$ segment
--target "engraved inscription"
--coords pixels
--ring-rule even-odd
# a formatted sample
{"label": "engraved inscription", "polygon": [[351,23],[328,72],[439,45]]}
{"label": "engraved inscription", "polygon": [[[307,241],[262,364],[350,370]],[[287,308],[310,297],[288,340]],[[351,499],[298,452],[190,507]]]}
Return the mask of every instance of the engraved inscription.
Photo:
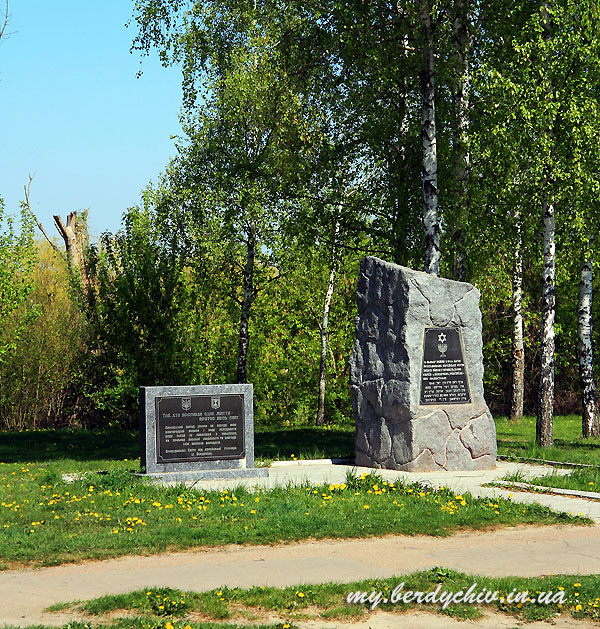
{"label": "engraved inscription", "polygon": [[423,359],[421,377],[421,392],[420,405],[462,404],[471,402],[470,392],[464,359],[461,336],[459,328],[425,328],[424,333]]}
{"label": "engraved inscription", "polygon": [[244,396],[239,393],[218,396],[204,395],[183,397],[175,396],[156,398],[156,425],[157,463],[186,462],[241,458],[245,457],[244,436]]}

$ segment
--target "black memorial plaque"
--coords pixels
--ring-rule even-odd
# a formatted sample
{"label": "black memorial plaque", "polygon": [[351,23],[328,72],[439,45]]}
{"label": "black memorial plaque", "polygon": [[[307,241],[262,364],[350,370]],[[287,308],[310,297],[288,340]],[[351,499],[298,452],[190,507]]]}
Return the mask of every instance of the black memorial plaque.
{"label": "black memorial plaque", "polygon": [[201,395],[156,397],[156,453],[157,463],[208,461],[226,459],[237,459],[245,457],[244,436],[244,396],[240,394],[228,394],[224,395]]}
{"label": "black memorial plaque", "polygon": [[471,397],[463,352],[462,341],[459,328],[425,328],[424,333],[423,359],[421,377],[421,388],[420,405],[461,404],[471,403]]}

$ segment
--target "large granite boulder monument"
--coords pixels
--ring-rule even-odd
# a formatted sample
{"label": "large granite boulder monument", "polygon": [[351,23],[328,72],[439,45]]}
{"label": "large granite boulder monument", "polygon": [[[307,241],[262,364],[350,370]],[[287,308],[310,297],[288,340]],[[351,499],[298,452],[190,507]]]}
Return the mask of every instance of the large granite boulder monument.
{"label": "large granite boulder monument", "polygon": [[356,425],[355,445],[357,465],[408,471],[479,470],[495,467],[497,449],[495,425],[484,398],[481,312],[479,308],[480,292],[471,284],[440,278],[371,257],[362,260],[357,290],[358,314],[356,325],[356,339],[350,362],[350,381]]}

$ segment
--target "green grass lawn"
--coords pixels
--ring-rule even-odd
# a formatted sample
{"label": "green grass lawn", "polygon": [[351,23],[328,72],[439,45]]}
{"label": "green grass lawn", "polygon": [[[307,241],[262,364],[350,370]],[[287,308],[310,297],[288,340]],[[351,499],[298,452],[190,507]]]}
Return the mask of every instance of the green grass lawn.
{"label": "green grass lawn", "polygon": [[536,417],[525,416],[518,422],[512,422],[504,417],[495,417],[498,445],[498,453],[514,460],[521,459],[536,459],[593,465],[600,467],[600,438],[582,439],[581,434],[581,416],[555,416],[554,421],[554,445],[549,448],[541,448],[535,444]]}
{"label": "green grass lawn", "polygon": [[502,479],[509,482],[518,482],[536,486],[542,488],[557,488],[599,493],[600,491],[600,468],[586,468],[573,470],[567,474],[552,473],[547,475],[531,478],[526,477],[519,473],[508,474]]}
{"label": "green grass lawn", "polygon": [[[339,584],[303,585],[279,589],[271,587],[221,588],[202,593],[188,592],[165,588],[139,590],[125,595],[107,596],[83,603],[55,605],[54,610],[72,609],[103,621],[103,626],[118,629],[132,628],[179,629],[212,626],[203,623],[224,621],[252,623],[255,628],[264,620],[264,610],[271,610],[275,616],[271,628],[295,627],[294,623],[301,620],[364,620],[376,609],[399,613],[417,609],[464,619],[478,619],[483,608],[513,616],[521,621],[550,620],[561,614],[581,619],[600,619],[600,601],[597,576],[557,576],[530,578],[507,577],[503,578],[475,577],[442,568],[433,569],[400,577]],[[439,592],[467,592],[474,582],[478,593],[497,593],[497,599],[485,605],[469,603],[447,605],[445,609],[442,604],[397,601],[397,597],[408,591],[430,593],[440,586]],[[390,601],[395,588],[404,582],[403,590],[396,590],[396,603],[348,604],[347,597],[350,592],[379,593]],[[543,604],[538,601],[541,592],[559,596],[554,604]],[[507,595],[528,592],[520,601],[508,603]],[[111,614],[111,624],[104,625],[102,615]],[[126,614],[128,618],[118,619]]]}
{"label": "green grass lawn", "polygon": [[590,521],[554,512],[540,505],[524,505],[500,499],[493,501],[457,495],[446,489],[437,491],[412,483],[388,484],[375,474],[351,477],[342,485],[284,487],[250,493],[245,489],[203,493],[180,486],[167,488],[149,484],[125,470],[115,470],[104,475],[95,474],[73,483],[63,483],[59,472],[60,466],[36,464],[2,464],[0,468],[0,560],[6,568],[17,564],[52,565],[73,561],[228,544],[266,544],[306,539],[363,537],[393,533],[408,534],[447,535],[461,529],[481,529],[520,524],[586,523]]}
{"label": "green grass lawn", "polygon": [[[518,505],[501,499],[493,502],[457,496],[448,491],[433,492],[423,486],[399,484],[390,488],[375,476],[347,482],[347,486],[282,488],[250,494],[245,488],[222,493],[150,486],[130,473],[139,469],[138,432],[111,430],[101,432],[60,430],[1,434],[0,451],[0,568],[22,564],[45,565],[135,553],[150,553],[208,545],[273,543],[312,538],[362,537],[387,533],[445,535],[460,529],[479,529],[523,523],[583,522],[583,520],[553,513],[539,505]],[[353,427],[341,426],[257,429],[256,440],[257,457],[262,460],[351,456],[353,448]],[[556,418],[557,446],[543,452],[532,445],[536,423],[529,417],[517,424],[498,419],[499,452],[520,456],[599,462],[600,440],[580,440],[576,436],[580,427],[575,418]],[[61,479],[61,472],[91,472],[85,479],[68,485]]]}

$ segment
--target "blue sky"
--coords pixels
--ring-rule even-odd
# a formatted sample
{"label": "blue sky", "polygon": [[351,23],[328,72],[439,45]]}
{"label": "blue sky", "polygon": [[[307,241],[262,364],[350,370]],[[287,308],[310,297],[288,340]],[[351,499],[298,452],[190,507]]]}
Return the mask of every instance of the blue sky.
{"label": "blue sky", "polygon": [[[89,208],[91,238],[106,230],[117,231],[124,211],[139,200],[141,190],[162,171],[175,151],[171,136],[180,134],[181,76],[178,67],[162,68],[156,56],[143,58],[129,50],[136,32],[135,24],[125,27],[132,14],[133,0],[10,0],[8,36],[0,40],[0,194],[4,199],[6,213],[17,214],[29,173],[36,173],[31,188],[32,207],[48,232],[56,233],[51,215]],[[136,79],[141,59],[143,75]]]}

